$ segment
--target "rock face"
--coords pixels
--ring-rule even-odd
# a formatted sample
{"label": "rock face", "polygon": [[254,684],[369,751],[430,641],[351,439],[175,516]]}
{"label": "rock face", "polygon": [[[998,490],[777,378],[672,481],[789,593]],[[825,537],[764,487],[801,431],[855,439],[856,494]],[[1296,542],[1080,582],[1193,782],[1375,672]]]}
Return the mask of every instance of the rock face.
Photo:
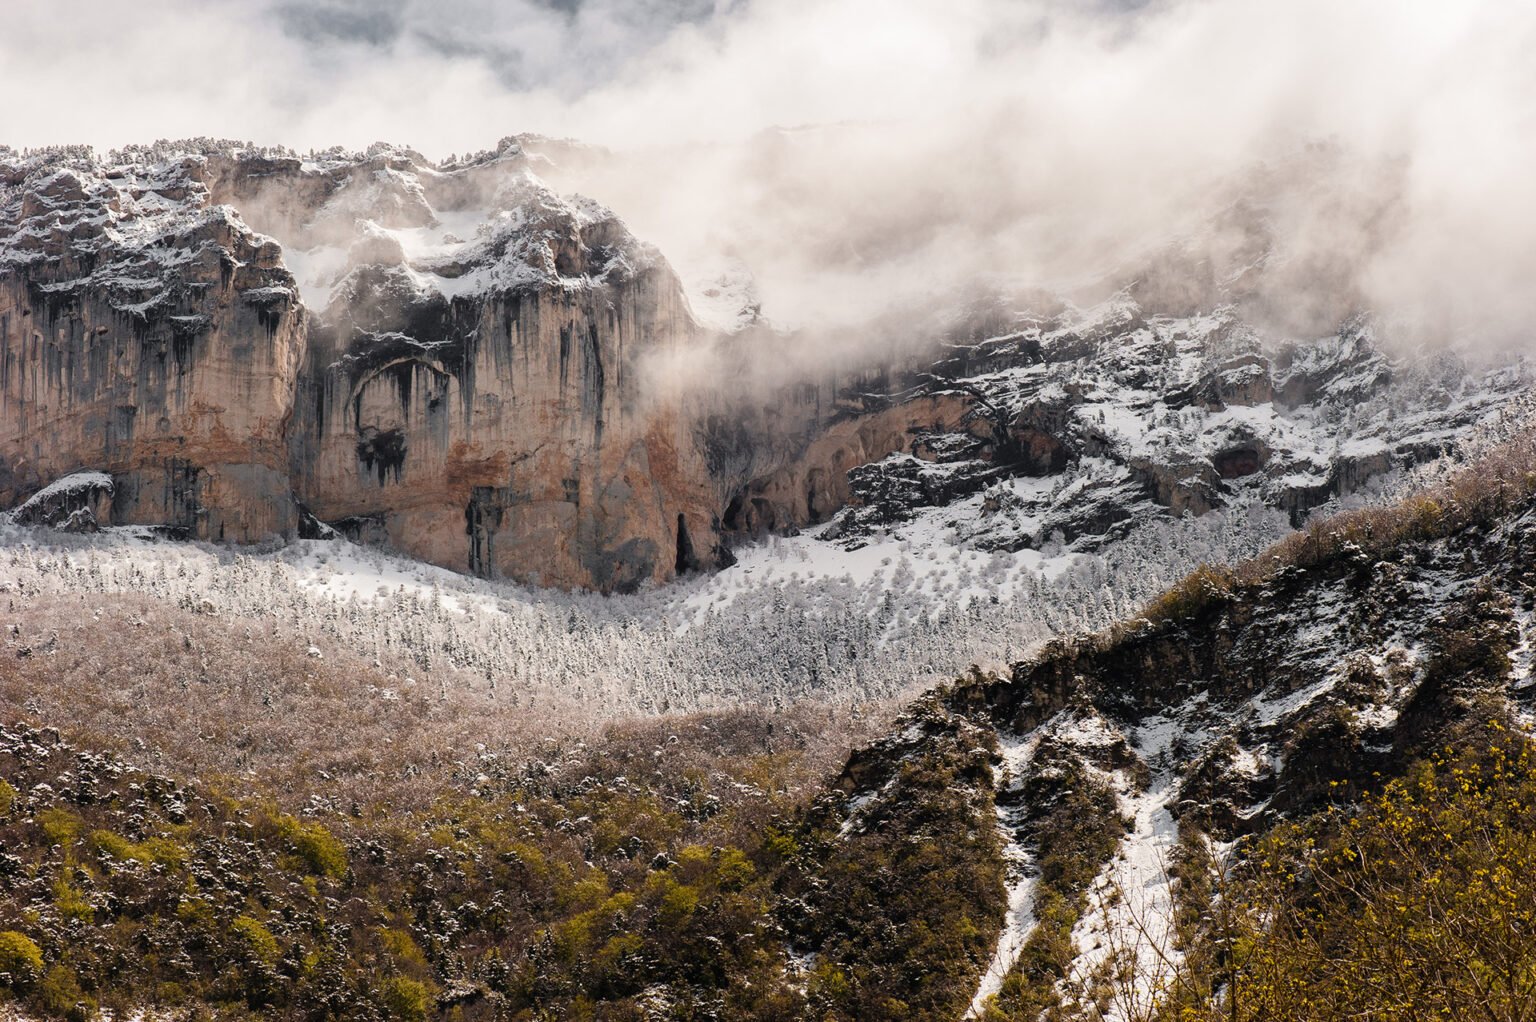
{"label": "rock face", "polygon": [[111,516],[116,522],[153,522],[202,538],[248,541],[293,529],[296,519],[287,486],[287,430],[307,326],[276,244],[249,231],[230,209],[209,205],[198,159],[94,173],[50,164],[0,166],[6,190],[0,225],[0,503],[10,506],[56,478],[77,469],[105,470],[115,479]]}
{"label": "rock face", "polygon": [[1248,499],[1286,511],[1297,525],[1307,513],[1383,474],[1442,454],[1458,437],[1530,387],[1529,369],[1521,364],[1480,364],[1447,356],[1423,361],[1391,357],[1377,344],[1369,319],[1354,317],[1331,336],[1301,340],[1269,339],[1247,323],[1236,300],[1196,315],[1156,314],[1126,290],[1093,307],[959,321],[944,356],[933,361],[907,394],[903,407],[948,400],[962,411],[915,434],[911,446],[849,473],[849,501],[825,536],[853,547],[877,533],[932,534],[953,530],[969,547],[1012,552],[1055,542],[1080,552],[1100,548],[1152,517],[1195,514]]}
{"label": "rock face", "polygon": [[379,231],[352,243],[328,309],[311,338],[291,440],[294,485],[312,513],[359,536],[377,535],[412,555],[491,577],[515,577],[539,584],[624,589],[715,562],[715,490],[676,401],[645,386],[645,360],[691,340],[693,328],[679,284],[657,254],[636,242],[609,212],[592,204],[566,204],[528,176],[503,189],[498,201],[511,207],[474,241],[412,264],[390,236]]}
{"label": "rock face", "polygon": [[[530,174],[522,150],[513,145],[447,173],[430,172],[416,155],[385,149],[357,158],[314,162],[217,148],[131,151],[106,164],[69,152],[6,162],[0,254],[0,503],[10,507],[59,476],[84,467],[111,473],[111,522],[162,525],[202,539],[247,541],[294,532],[314,517],[444,566],[549,585],[623,589],[717,563],[720,498],[679,397],[643,381],[646,360],[692,339],[695,329],[678,282],[665,262],[594,202],[561,200]],[[239,203],[255,224],[285,238],[287,248],[254,231],[230,203]],[[470,239],[455,238],[443,220],[453,220]]]}
{"label": "rock face", "polygon": [[[318,530],[318,523],[456,570],[550,586],[625,590],[731,562],[730,544],[747,537],[836,520],[826,535],[846,544],[942,510],[970,544],[1001,551],[1058,541],[1086,549],[1152,514],[1200,513],[1248,491],[1297,515],[1379,473],[1436,452],[1525,381],[1443,369],[1433,379],[1383,358],[1360,323],[1322,341],[1286,346],[1262,342],[1219,288],[1203,314],[1156,315],[1129,290],[1095,309],[987,310],[883,363],[809,372],[764,391],[737,380],[787,342],[744,307],[722,334],[702,327],[668,262],[595,201],[556,194],[539,176],[555,159],[593,158],[575,145],[521,138],[443,166],[395,146],[314,157],[201,141],[125,150],[106,159],[67,148],[25,157],[0,149],[0,507],[13,507],[58,478],[87,469],[111,476],[110,499],[92,517],[206,540],[245,542]],[[692,361],[707,351],[717,378],[701,386]]]}

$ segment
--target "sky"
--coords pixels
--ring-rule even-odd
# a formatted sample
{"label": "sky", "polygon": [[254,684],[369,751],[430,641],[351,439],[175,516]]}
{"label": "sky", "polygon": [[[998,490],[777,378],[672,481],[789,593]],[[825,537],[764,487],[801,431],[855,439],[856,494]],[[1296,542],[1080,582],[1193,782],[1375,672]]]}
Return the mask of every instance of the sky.
{"label": "sky", "polygon": [[[1521,334],[1531,323],[1525,284],[1536,271],[1536,211],[1529,171],[1536,159],[1536,5],[1508,0],[1101,0],[136,0],[14,0],[0,42],[0,145],[86,143],[102,148],[163,138],[222,136],[305,149],[386,141],[411,145],[432,158],[488,148],[517,131],[578,138],[628,155],[622,172],[581,183],[685,267],[744,259],[777,307],[820,318],[864,315],[896,294],[1001,269],[1027,279],[1073,280],[1207,221],[1238,181],[1261,181],[1301,261],[1327,253],[1376,304],[1431,332],[1478,319],[1490,332]],[[1322,170],[1302,155],[1321,146],[1338,155]]]}
{"label": "sky", "polygon": [[1064,21],[1122,21],[1134,6],[964,0],[816,0],[136,0],[19,0],[0,42],[0,79],[9,94],[37,96],[0,117],[0,133],[14,146],[83,142],[104,147],[162,137],[216,135],[303,147],[360,146],[382,139],[410,143],[432,156],[485,145],[504,134],[527,130],[628,146],[661,139],[739,137],[767,126],[906,116],[952,102],[977,72]]}

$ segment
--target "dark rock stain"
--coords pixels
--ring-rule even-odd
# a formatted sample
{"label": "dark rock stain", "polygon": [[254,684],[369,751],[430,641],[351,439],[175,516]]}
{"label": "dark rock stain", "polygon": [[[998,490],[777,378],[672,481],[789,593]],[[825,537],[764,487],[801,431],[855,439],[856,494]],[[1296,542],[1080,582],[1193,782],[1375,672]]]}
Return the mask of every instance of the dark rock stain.
{"label": "dark rock stain", "polygon": [[406,438],[401,430],[378,430],[372,427],[364,428],[356,441],[356,453],[359,461],[364,467],[364,475],[371,473],[376,475],[378,485],[383,486],[391,474],[395,483],[400,483],[403,465],[407,452]]}

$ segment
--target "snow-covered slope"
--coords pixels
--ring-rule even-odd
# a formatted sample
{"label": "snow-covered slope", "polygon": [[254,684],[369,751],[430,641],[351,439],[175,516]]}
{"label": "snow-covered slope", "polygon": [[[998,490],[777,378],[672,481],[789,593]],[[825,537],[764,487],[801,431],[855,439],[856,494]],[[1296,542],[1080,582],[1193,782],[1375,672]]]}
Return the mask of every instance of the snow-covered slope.
{"label": "snow-covered slope", "polygon": [[916,375],[909,397],[962,395],[972,403],[959,431],[921,431],[907,450],[851,471],[853,506],[840,514],[827,536],[852,547],[885,530],[898,535],[948,529],[967,546],[982,550],[1096,549],[1148,516],[1198,514],[1234,501],[1254,499],[1300,520],[1311,508],[1365,486],[1373,477],[1432,458],[1532,386],[1531,368],[1524,360],[1426,352],[1391,354],[1365,319],[1348,324],[1334,336],[1305,340],[1276,339],[1253,328],[1234,304],[1191,316],[1152,315],[1125,291],[1100,305],[1040,319],[1013,312],[1014,330],[977,340],[951,343],[943,356]]}
{"label": "snow-covered slope", "polygon": [[[570,713],[600,718],[745,705],[780,705],[805,698],[851,704],[892,699],[950,680],[971,662],[992,668],[1015,661],[1054,637],[1099,628],[1130,615],[1174,581],[1203,563],[1228,563],[1252,556],[1292,531],[1285,515],[1248,498],[1199,517],[1149,519],[1096,551],[980,551],[967,548],[951,531],[917,532],[921,519],[851,550],[822,538],[823,528],[740,547],[735,566],[630,595],[567,594],[472,578],[342,540],[306,540],[262,551],[163,541],[144,529],[108,528],[90,536],[12,524],[0,530],[0,577],[13,592],[36,597],[59,593],[139,593],[217,613],[236,625],[262,620],[297,647],[344,648],[384,661],[402,677],[429,669],[449,686],[568,708]],[[1514,416],[1465,436],[1463,457],[1485,450],[1519,427]],[[1453,457],[1399,477],[1382,499],[1447,473],[1461,461]]]}
{"label": "snow-covered slope", "polygon": [[977,986],[969,1017],[981,1017],[993,997],[1004,1014],[1048,1002],[1063,1005],[1068,1017],[1142,1019],[1171,988],[1195,929],[1176,932],[1176,919],[1192,897],[1190,865],[1206,854],[1222,869],[1236,843],[1266,832],[1278,822],[1357,795],[1452,740],[1462,727],[1496,725],[1530,729],[1536,722],[1536,687],[1531,676],[1532,574],[1536,545],[1531,435],[1528,431],[1462,471],[1390,505],[1350,513],[1316,524],[1235,571],[1204,569],[1153,603],[1142,615],[1103,633],[1053,643],[1000,678],[972,674],[897,722],[895,736],[926,736],[917,744],[885,740],[842,780],[847,840],[857,840],[858,822],[891,811],[880,803],[889,778],[922,751],[980,723],[996,743],[992,780],[1009,904],[990,962],[976,962]]}
{"label": "snow-covered slope", "polygon": [[61,593],[138,593],[218,614],[238,626],[261,620],[296,647],[344,648],[383,660],[402,677],[428,670],[447,686],[551,706],[588,718],[611,719],[661,711],[786,704],[804,698],[856,705],[904,696],[951,678],[968,663],[1003,664],[1057,634],[1107,624],[1198,563],[1247,556],[1286,530],[1285,519],[1257,506],[1186,522],[1154,523],[1100,554],[1020,559],[892,540],[848,553],[811,535],[771,539],[740,551],[739,563],[715,575],[693,575],[667,587],[621,597],[568,594],[472,578],[342,540],[302,540],[266,552],[167,541],[142,528],[109,527],[94,535],[68,535],[40,527],[0,526],[0,575],[7,590],[36,598]]}

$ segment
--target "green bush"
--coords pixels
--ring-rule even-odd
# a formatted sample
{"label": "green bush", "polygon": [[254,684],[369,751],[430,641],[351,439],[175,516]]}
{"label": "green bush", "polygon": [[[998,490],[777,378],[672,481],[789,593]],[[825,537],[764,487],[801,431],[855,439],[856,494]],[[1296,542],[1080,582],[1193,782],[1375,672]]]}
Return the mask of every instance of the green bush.
{"label": "green bush", "polygon": [[78,838],[81,826],[81,819],[79,815],[62,807],[52,807],[37,814],[37,821],[42,827],[45,835],[52,844],[68,847]]}
{"label": "green bush", "polygon": [[1529,1017],[1536,963],[1536,746],[1523,737],[1507,737],[1495,723],[1489,737],[1468,741],[1462,754],[1422,763],[1365,800],[1356,811],[1329,811],[1308,824],[1280,828],[1259,844],[1248,860],[1251,873],[1231,894],[1239,911],[1236,936],[1235,1005],[1212,1004],[1212,1012],[1247,1022],[1279,1018],[1326,1020],[1516,1019]]}
{"label": "green bush", "polygon": [[32,939],[17,931],[2,931],[0,935],[0,974],[8,974],[12,985],[18,987],[29,985],[42,976],[44,964],[41,950]]}
{"label": "green bush", "polygon": [[84,891],[73,883],[67,875],[61,873],[52,886],[54,906],[62,917],[67,919],[88,922],[94,919],[94,906]]}
{"label": "green bush", "polygon": [[161,864],[173,866],[180,866],[185,858],[185,851],[172,839],[154,836],[142,842],[132,842],[110,831],[96,830],[89,835],[89,841],[98,851],[121,861],[133,861],[145,865]]}
{"label": "green bush", "polygon": [[96,1014],[97,1003],[83,991],[73,970],[61,963],[48,970],[32,1000],[45,1014],[71,1022],[86,1022]]}
{"label": "green bush", "polygon": [[278,962],[281,952],[275,937],[262,923],[251,917],[243,915],[236,918],[230,926],[233,941],[248,964],[258,965],[270,968]]}
{"label": "green bush", "polygon": [[422,982],[401,976],[388,978],[381,986],[380,997],[391,1018],[404,1022],[425,1022],[432,1012],[435,998],[430,988]]}
{"label": "green bush", "polygon": [[343,844],[320,822],[304,823],[289,815],[282,815],[277,818],[278,829],[283,838],[291,844],[314,874],[338,880],[345,876],[348,866],[347,855]]}

